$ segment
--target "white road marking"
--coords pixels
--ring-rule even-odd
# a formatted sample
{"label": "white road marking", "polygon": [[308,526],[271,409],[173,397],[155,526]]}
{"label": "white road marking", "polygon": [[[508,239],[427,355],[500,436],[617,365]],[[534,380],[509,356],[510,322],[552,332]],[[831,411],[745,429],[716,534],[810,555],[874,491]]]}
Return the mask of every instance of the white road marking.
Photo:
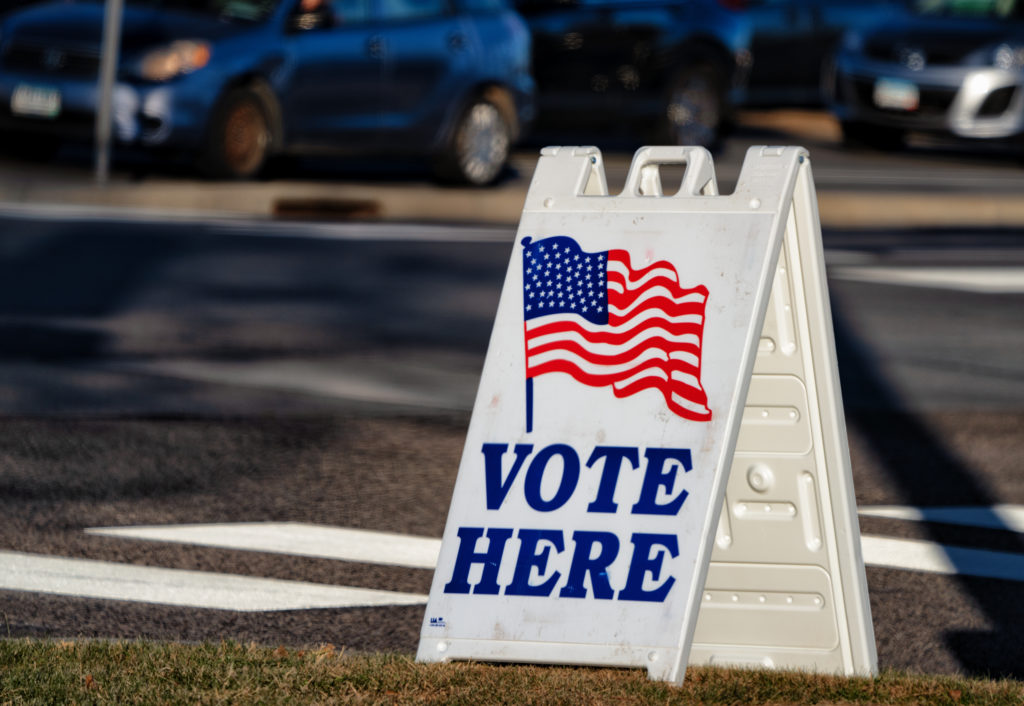
{"label": "white road marking", "polygon": [[842,266],[832,268],[829,272],[830,278],[873,283],[945,289],[975,293],[992,294],[1024,293],[1024,267],[910,267],[888,266]]}
{"label": "white road marking", "polygon": [[[188,525],[89,529],[90,533],[127,538],[174,542],[253,551],[260,551],[425,569],[434,568],[442,540],[425,537],[292,523],[251,523],[243,524]],[[1024,555],[944,545],[925,541],[865,536],[861,545],[866,565],[948,574],[953,573],[1024,581]],[[1013,528],[1020,517],[1019,506],[996,506],[995,512],[1008,519],[1007,526]],[[984,508],[966,508],[972,511],[961,516],[983,522]],[[915,509],[906,507],[902,513],[911,520]],[[873,514],[876,508],[866,508],[868,514]]]}
{"label": "white road marking", "polygon": [[[0,589],[237,611],[266,611],[426,604],[426,595],[203,572],[139,566],[11,552],[0,552]],[[93,535],[178,543],[424,569],[434,569],[442,541],[436,538],[297,523],[235,523],[221,524],[90,528],[87,532]],[[865,565],[949,575],[959,574],[1024,582],[1024,554],[943,545],[932,542],[863,535],[862,548]],[[923,508],[880,506],[861,508],[863,516],[932,521],[1024,531],[1024,505],[998,505],[991,508]]]}
{"label": "white road marking", "polygon": [[865,563],[870,566],[952,575],[966,575],[1017,581],[1024,581],[1024,554],[1019,554],[944,545],[931,542],[864,535],[862,539],[862,547]]}
{"label": "white road marking", "polygon": [[336,399],[420,408],[462,410],[471,409],[480,373],[471,369],[463,373],[447,370],[406,370],[397,380],[393,369],[391,379],[371,365],[364,365],[358,371],[347,370],[341,365],[320,363],[312,361],[276,360],[242,362],[238,361],[227,362],[183,359],[123,364],[118,367],[140,373],[187,380],[303,394]]}
{"label": "white road marking", "polygon": [[985,528],[1006,530],[1024,533],[1024,505],[1001,504],[988,507],[920,507],[898,506],[868,506],[859,508],[858,513],[863,516],[915,521],[933,522]]}
{"label": "white road marking", "polygon": [[434,538],[298,523],[232,523],[226,524],[144,526],[89,528],[86,533],[125,538],[179,543],[242,550],[266,552],[366,563],[391,565],[432,570],[436,565],[442,541]]}
{"label": "white road marking", "polygon": [[101,561],[56,557],[13,552],[0,552],[0,589],[82,597],[248,612],[425,604],[428,597],[424,595],[294,581],[130,565]]}
{"label": "white road marking", "polygon": [[[108,221],[159,225],[193,223],[209,226],[227,235],[300,238],[313,240],[454,243],[513,243],[516,229],[510,226],[414,223],[342,223],[277,220],[242,213],[181,209],[138,208],[117,206],[66,204],[23,204],[0,201],[0,216],[32,219],[42,221]],[[149,231],[141,228],[137,233],[145,236]]]}

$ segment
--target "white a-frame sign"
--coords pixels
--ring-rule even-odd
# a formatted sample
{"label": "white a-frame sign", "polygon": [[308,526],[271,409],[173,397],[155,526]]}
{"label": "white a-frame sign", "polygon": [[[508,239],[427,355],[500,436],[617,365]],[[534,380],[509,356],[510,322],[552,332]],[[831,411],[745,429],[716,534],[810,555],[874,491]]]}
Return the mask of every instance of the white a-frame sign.
{"label": "white a-frame sign", "polygon": [[[609,197],[599,150],[592,148],[545,148],[528,193],[478,391],[421,634],[418,660],[459,659],[646,667],[653,678],[681,682],[688,662],[811,669],[847,675],[876,672],[875,648],[859,541],[814,190],[806,151],[792,147],[756,147],[749,150],[734,194],[719,196],[710,155],[702,148],[645,148],[636,153],[623,194]],[[662,166],[686,164],[678,194],[663,195]]]}

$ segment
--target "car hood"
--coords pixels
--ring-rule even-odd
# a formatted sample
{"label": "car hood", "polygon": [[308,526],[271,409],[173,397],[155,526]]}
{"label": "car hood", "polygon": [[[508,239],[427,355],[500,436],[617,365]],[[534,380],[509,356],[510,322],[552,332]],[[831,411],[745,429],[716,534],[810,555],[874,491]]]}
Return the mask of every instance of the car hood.
{"label": "car hood", "polygon": [[[80,2],[76,3],[59,3],[40,6],[12,15],[5,24],[3,39],[35,44],[99,51],[104,21],[104,5],[100,2]],[[207,39],[211,41],[252,29],[252,23],[222,21],[218,18],[151,8],[126,6],[123,12],[121,54],[127,56],[176,39]]]}
{"label": "car hood", "polygon": [[955,64],[963,62],[975,52],[1004,42],[1017,44],[1024,43],[1024,25],[1014,22],[987,20],[970,20],[947,18],[930,18],[913,17],[876,27],[863,33],[864,52],[875,59],[898,61],[909,49],[924,52],[930,64]]}

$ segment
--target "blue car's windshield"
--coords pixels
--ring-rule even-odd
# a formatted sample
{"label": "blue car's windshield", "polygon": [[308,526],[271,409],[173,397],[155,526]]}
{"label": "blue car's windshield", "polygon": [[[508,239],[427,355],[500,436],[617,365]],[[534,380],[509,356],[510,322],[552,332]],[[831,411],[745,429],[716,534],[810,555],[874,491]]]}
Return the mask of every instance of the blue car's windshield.
{"label": "blue car's windshield", "polygon": [[1006,19],[1013,18],[1017,19],[1024,18],[1024,3],[1020,0],[911,0],[910,5],[914,12],[921,15],[961,18]]}
{"label": "blue car's windshield", "polygon": [[258,22],[267,18],[278,4],[278,0],[126,0],[128,5],[192,12],[211,15],[224,19],[250,21]]}

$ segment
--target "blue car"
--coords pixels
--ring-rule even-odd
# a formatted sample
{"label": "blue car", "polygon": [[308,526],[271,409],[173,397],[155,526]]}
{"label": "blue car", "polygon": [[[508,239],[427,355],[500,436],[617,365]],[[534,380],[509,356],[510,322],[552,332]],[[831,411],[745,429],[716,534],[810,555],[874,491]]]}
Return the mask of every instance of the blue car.
{"label": "blue car", "polygon": [[[117,80],[113,98],[114,137],[118,143],[194,156],[205,173],[215,177],[246,178],[257,175],[270,157],[283,153],[402,154],[430,158],[440,176],[477,185],[493,182],[503,170],[513,141],[534,116],[534,87],[530,72],[530,36],[522,19],[501,0],[126,0]],[[104,4],[99,0],[76,0],[33,7],[8,15],[0,29],[0,132],[8,140],[34,135],[89,139],[93,133]]]}

